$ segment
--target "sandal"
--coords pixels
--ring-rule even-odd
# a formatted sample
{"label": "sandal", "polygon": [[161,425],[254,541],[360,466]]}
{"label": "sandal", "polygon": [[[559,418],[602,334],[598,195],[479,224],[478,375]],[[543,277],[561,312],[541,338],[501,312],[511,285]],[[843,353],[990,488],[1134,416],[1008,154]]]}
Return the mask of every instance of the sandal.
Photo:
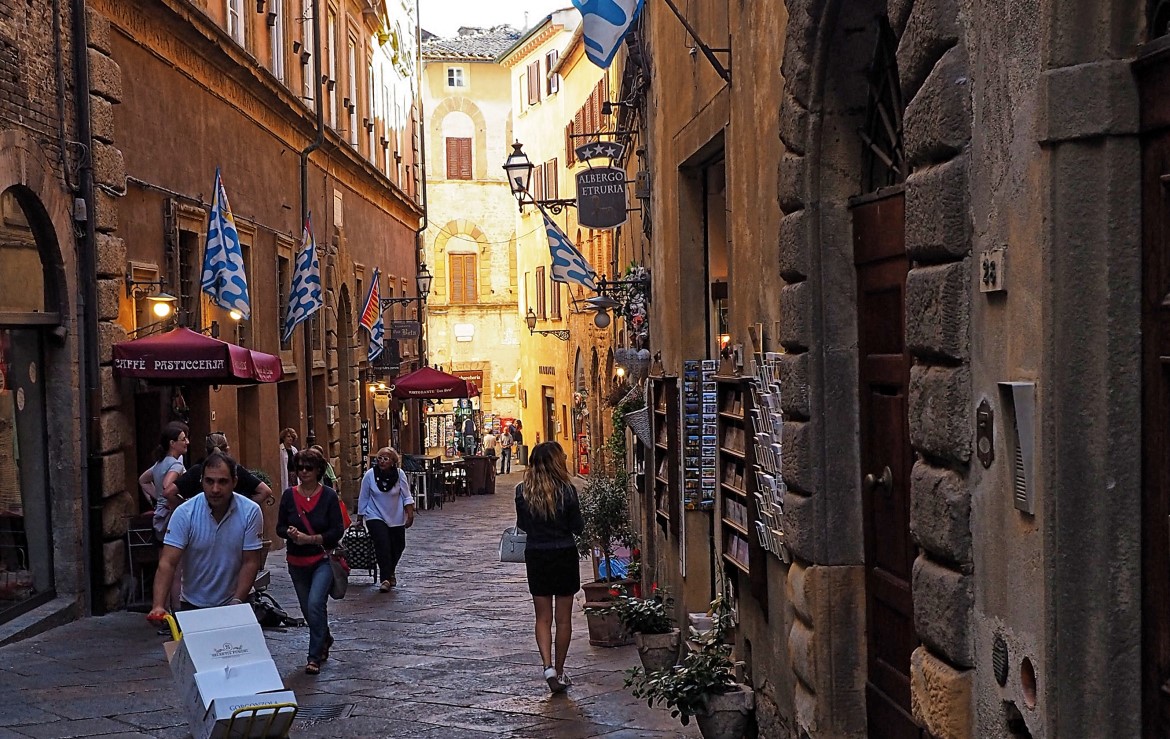
{"label": "sandal", "polygon": [[321,652],[320,662],[328,661],[330,650],[335,641],[331,634],[328,634]]}
{"label": "sandal", "polygon": [[389,592],[389,591],[392,586],[390,580],[383,580],[380,585],[379,591],[383,593]]}
{"label": "sandal", "polygon": [[318,662],[314,660],[309,660],[306,665],[304,669],[305,674],[312,675],[318,675],[320,672],[320,666]]}

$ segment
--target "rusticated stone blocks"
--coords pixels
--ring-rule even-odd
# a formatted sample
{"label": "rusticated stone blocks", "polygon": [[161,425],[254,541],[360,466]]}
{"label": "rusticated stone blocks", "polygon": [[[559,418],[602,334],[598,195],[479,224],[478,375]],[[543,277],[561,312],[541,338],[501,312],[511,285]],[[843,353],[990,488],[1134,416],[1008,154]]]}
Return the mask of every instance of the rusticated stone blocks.
{"label": "rusticated stone blocks", "polygon": [[102,534],[104,539],[113,539],[125,536],[130,518],[138,513],[137,498],[128,491],[121,491],[116,494],[104,500],[102,515]]}
{"label": "rusticated stone blocks", "polygon": [[88,49],[88,61],[90,73],[90,93],[115,103],[121,102],[123,92],[120,67],[112,58],[95,49]]}
{"label": "rusticated stone blocks", "polygon": [[806,279],[811,272],[812,253],[810,237],[808,231],[807,211],[802,209],[781,217],[779,229],[779,259],[780,275],[786,282],[795,283]]}
{"label": "rusticated stone blocks", "polygon": [[967,154],[945,163],[914,172],[907,180],[905,186],[905,243],[908,256],[914,261],[933,262],[951,261],[968,255],[971,250],[971,228]]}
{"label": "rusticated stone blocks", "polygon": [[937,739],[972,739],[972,707],[973,671],[959,671],[930,654],[924,647],[918,647],[911,656],[911,704],[913,716]]}
{"label": "rusticated stone blocks", "polygon": [[813,343],[812,314],[812,289],[807,281],[780,287],[780,343],[787,351],[800,351],[808,348]]}
{"label": "rusticated stone blocks", "polygon": [[943,55],[945,51],[959,42],[959,8],[957,0],[915,0],[904,31],[901,36],[896,54],[900,81],[904,100],[912,101],[937,60]]}
{"label": "rusticated stone blocks", "polygon": [[117,279],[99,279],[98,284],[98,315],[101,320],[113,320],[117,318],[119,312],[121,295],[124,289],[124,282]]}
{"label": "rusticated stone blocks", "polygon": [[122,537],[106,542],[103,546],[103,584],[112,585],[119,583],[125,571],[125,541]]}
{"label": "rusticated stone blocks", "polygon": [[781,159],[778,177],[778,200],[781,211],[787,214],[803,209],[807,192],[807,185],[805,180],[806,166],[806,157],[785,153]]}
{"label": "rusticated stone blocks", "polygon": [[786,421],[783,425],[783,455],[781,463],[782,476],[789,489],[811,495],[816,492],[815,469],[812,461],[813,429],[811,423],[796,421]]}
{"label": "rusticated stone blocks", "polygon": [[804,420],[810,418],[809,383],[808,369],[810,356],[806,353],[785,353],[780,355],[780,376],[782,409],[785,417],[794,420]]}
{"label": "rusticated stone blocks", "polygon": [[965,149],[971,137],[971,99],[967,59],[963,47],[959,45],[948,50],[931,71],[918,94],[906,109],[904,123],[906,155],[912,167],[944,161],[953,157]]}
{"label": "rusticated stone blocks", "polygon": [[910,352],[920,358],[965,361],[970,357],[969,333],[970,329],[970,259],[965,259],[958,262],[912,269],[907,276],[906,293],[906,341]]}
{"label": "rusticated stone blocks", "polygon": [[962,566],[971,563],[972,534],[970,528],[971,499],[964,479],[951,470],[934,466],[924,462],[917,462],[913,468],[911,479],[911,497],[910,526],[916,542],[935,558]]}
{"label": "rusticated stone blocks", "polygon": [[100,422],[101,428],[100,451],[104,453],[120,450],[129,444],[129,427],[125,415],[116,410],[102,412]]}
{"label": "rusticated stone blocks", "polygon": [[109,322],[99,322],[98,331],[99,363],[108,363],[112,361],[112,344],[127,340],[126,330],[117,324]]}
{"label": "rusticated stone blocks", "polygon": [[126,258],[126,247],[123,239],[107,234],[98,234],[96,239],[97,257],[97,266],[99,277],[120,277],[124,275]]}
{"label": "rusticated stone blocks", "polygon": [[780,138],[787,150],[796,154],[802,155],[807,153],[809,113],[808,109],[786,92],[780,108],[779,123],[779,132]]}
{"label": "rusticated stone blocks", "polygon": [[126,175],[123,154],[119,149],[109,144],[95,142],[93,149],[93,157],[94,177],[96,182],[107,185],[119,190],[124,189],[126,185]]}
{"label": "rusticated stone blocks", "polygon": [[974,596],[973,577],[947,568],[921,555],[914,562],[912,587],[913,593],[915,630],[922,642],[951,663],[966,667],[973,665],[973,638],[971,623]]}
{"label": "rusticated stone blocks", "polygon": [[911,368],[909,392],[909,420],[911,441],[915,449],[928,456],[964,464],[970,460],[972,428],[970,408],[970,370],[968,366],[950,367],[932,367],[916,365]]}

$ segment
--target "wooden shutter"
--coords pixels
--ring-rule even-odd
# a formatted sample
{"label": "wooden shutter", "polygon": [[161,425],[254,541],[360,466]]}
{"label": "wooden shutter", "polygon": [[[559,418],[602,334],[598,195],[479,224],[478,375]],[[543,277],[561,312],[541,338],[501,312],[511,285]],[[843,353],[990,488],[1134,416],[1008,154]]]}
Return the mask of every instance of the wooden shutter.
{"label": "wooden shutter", "polygon": [[548,198],[553,199],[559,198],[558,165],[555,158],[545,164],[545,174],[547,182],[546,191]]}
{"label": "wooden shutter", "polygon": [[554,319],[562,319],[561,302],[561,283],[554,280],[550,280],[550,317]]}
{"label": "wooden shutter", "polygon": [[545,269],[542,265],[536,268],[536,289],[537,317],[542,320],[547,318],[546,288],[545,281]]}
{"label": "wooden shutter", "polygon": [[548,75],[546,91],[550,95],[559,91],[559,87],[560,79],[559,75],[552,73],[552,69],[556,64],[559,58],[559,51],[553,50],[546,55],[547,68],[549,72]]}
{"label": "wooden shutter", "polygon": [[469,138],[457,138],[449,137],[445,139],[446,146],[447,168],[447,179],[459,179],[468,180],[472,179],[471,145],[473,141]]}
{"label": "wooden shutter", "polygon": [[451,295],[450,302],[454,304],[467,304],[477,302],[477,269],[476,254],[453,254],[449,256],[450,274],[449,278]]}
{"label": "wooden shutter", "polygon": [[527,69],[528,87],[528,105],[534,105],[541,101],[541,91],[540,76],[541,62],[538,60],[528,65]]}
{"label": "wooden shutter", "polygon": [[567,161],[567,166],[571,167],[575,162],[575,141],[572,135],[573,133],[573,124],[571,121],[565,128],[565,141]]}

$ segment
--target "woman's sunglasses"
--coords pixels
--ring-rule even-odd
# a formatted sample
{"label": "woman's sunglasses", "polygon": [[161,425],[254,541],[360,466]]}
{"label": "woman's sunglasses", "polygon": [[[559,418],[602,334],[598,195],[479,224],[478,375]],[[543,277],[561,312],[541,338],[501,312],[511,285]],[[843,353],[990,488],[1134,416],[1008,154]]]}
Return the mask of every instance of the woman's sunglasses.
{"label": "woman's sunglasses", "polygon": [[317,466],[313,465],[297,465],[297,471],[317,471]]}

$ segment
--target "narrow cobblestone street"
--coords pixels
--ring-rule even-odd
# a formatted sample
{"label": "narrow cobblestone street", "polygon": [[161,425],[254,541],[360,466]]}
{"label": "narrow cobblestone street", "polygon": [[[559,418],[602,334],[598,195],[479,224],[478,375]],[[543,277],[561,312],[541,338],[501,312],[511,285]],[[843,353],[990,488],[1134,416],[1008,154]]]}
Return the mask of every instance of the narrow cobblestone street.
{"label": "narrow cobblestone street", "polygon": [[[684,729],[663,710],[647,708],[622,687],[623,672],[638,662],[633,646],[607,650],[589,646],[584,616],[578,609],[574,618],[574,640],[566,669],[575,682],[566,696],[550,696],[541,675],[532,632],[532,615],[522,566],[497,562],[498,535],[512,517],[511,490],[520,475],[500,476],[497,495],[463,498],[420,514],[410,532],[396,590],[379,594],[366,574],[354,574],[346,600],[329,602],[336,646],[318,678],[301,673],[308,638],[305,628],[271,629],[264,631],[276,664],[306,713],[339,711],[343,718],[298,720],[293,737],[418,737],[449,739],[519,737],[570,739],[699,736],[693,725]],[[104,617],[86,619],[0,650],[0,739],[15,737],[187,737],[188,732],[164,658],[161,638],[139,613],[120,612]],[[268,559],[274,582],[270,591],[293,615],[300,615],[281,554]],[[582,561],[583,581],[589,565]]]}

